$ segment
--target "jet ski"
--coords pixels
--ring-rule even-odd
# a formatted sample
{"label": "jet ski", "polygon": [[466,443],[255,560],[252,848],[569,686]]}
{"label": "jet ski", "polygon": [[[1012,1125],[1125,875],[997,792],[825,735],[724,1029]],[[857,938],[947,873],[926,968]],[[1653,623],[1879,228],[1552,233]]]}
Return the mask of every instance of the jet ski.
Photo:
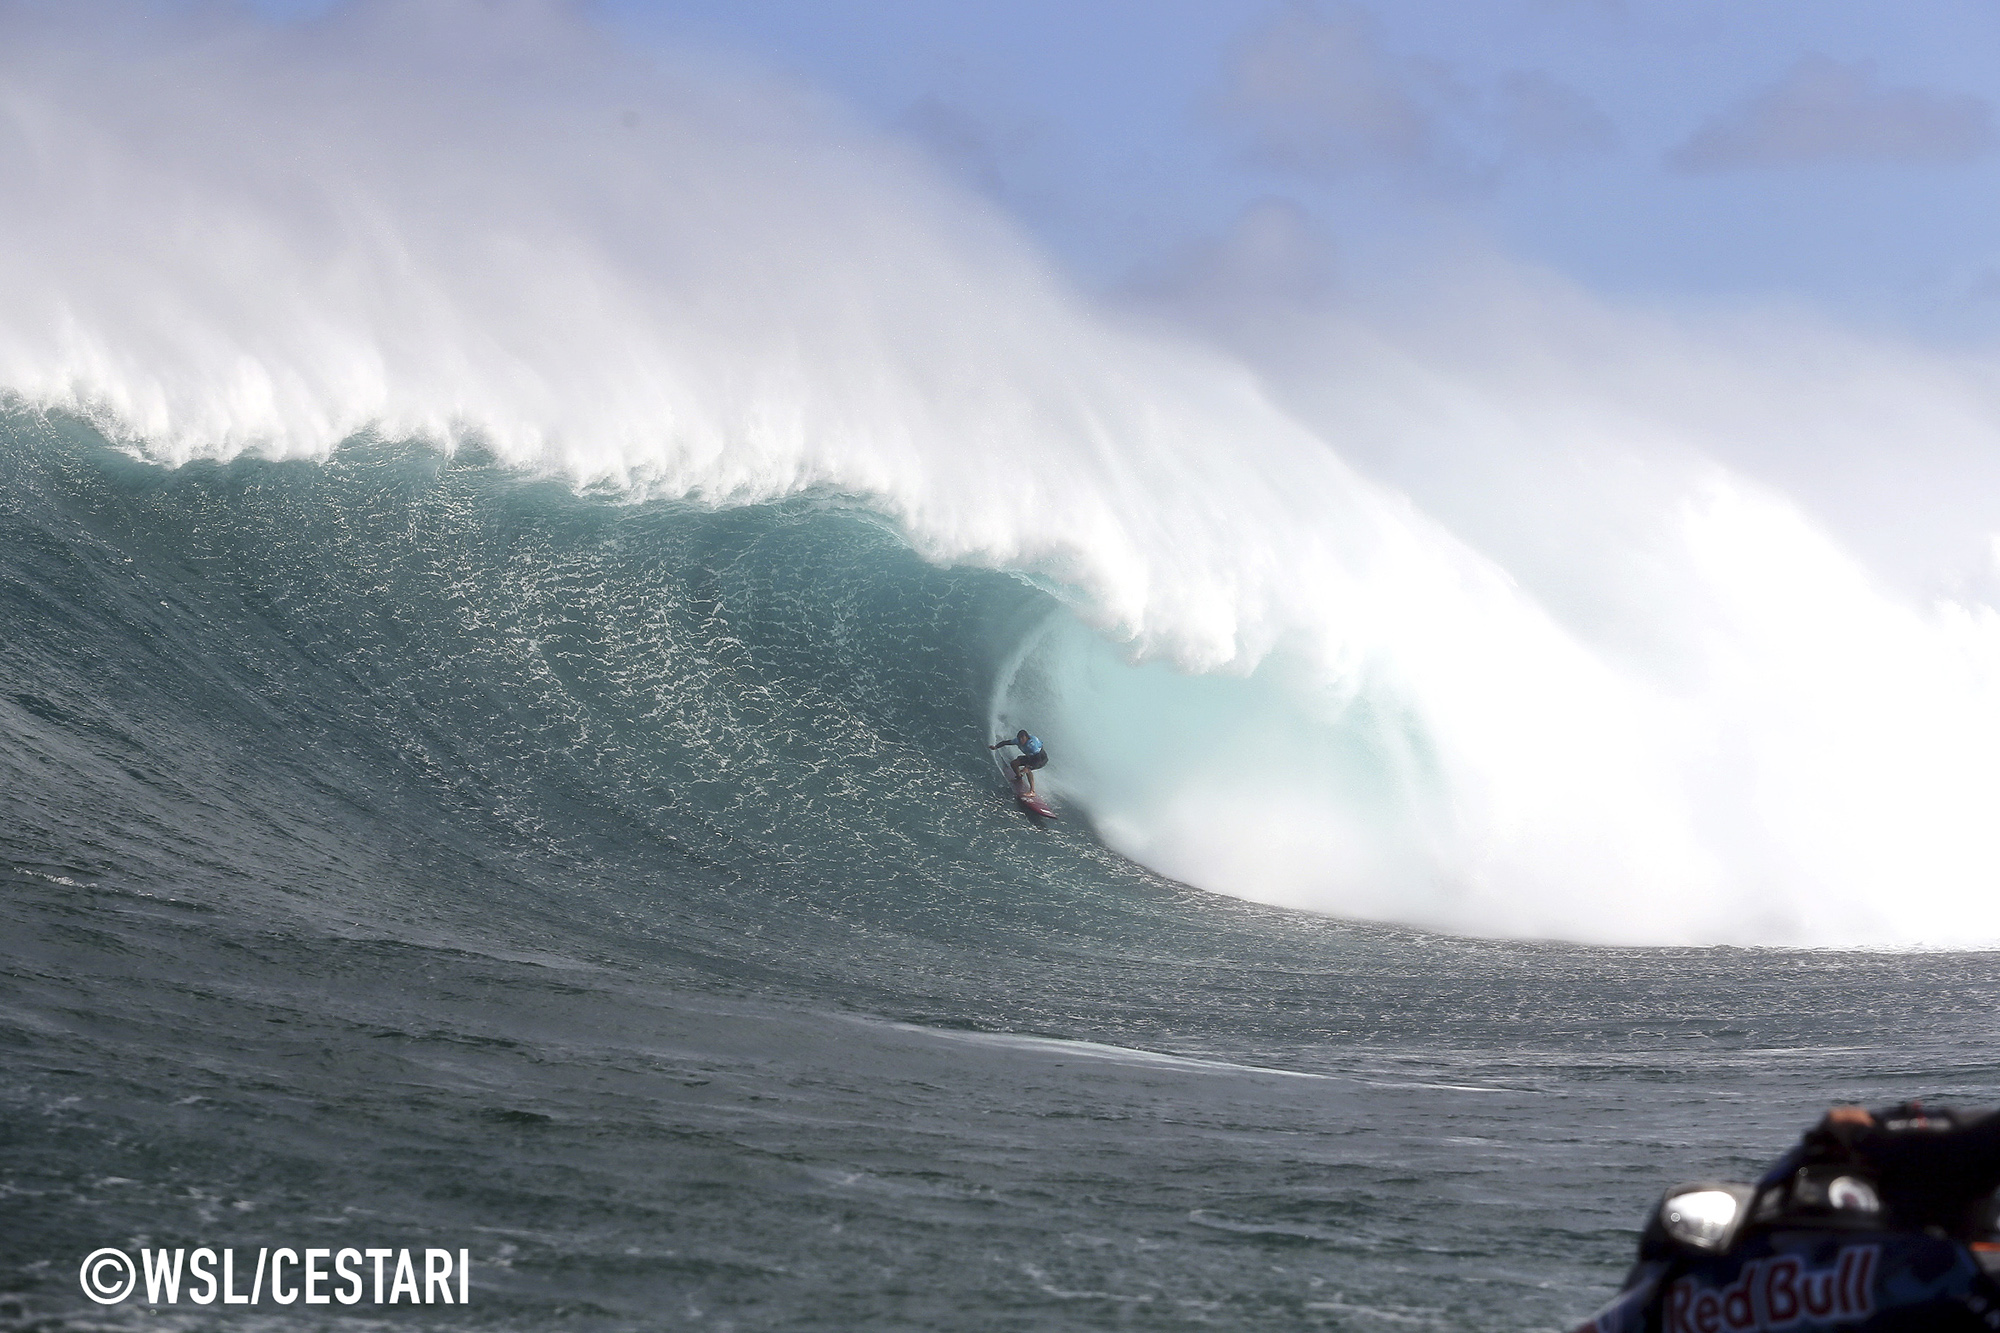
{"label": "jet ski", "polygon": [[[1857,1151],[1855,1137],[1824,1121],[1755,1183],[1696,1181],[1667,1191],[1644,1225],[1637,1259],[1619,1295],[1574,1333],[1750,1333],[1754,1330],[1818,1333],[1992,1333],[2000,1328],[2000,1208],[1996,1208],[1993,1148],[2000,1140],[2000,1119],[1973,1120],[1911,1103],[1866,1116],[1869,1151]],[[1927,1137],[1928,1143],[1897,1142],[1904,1135]]]}

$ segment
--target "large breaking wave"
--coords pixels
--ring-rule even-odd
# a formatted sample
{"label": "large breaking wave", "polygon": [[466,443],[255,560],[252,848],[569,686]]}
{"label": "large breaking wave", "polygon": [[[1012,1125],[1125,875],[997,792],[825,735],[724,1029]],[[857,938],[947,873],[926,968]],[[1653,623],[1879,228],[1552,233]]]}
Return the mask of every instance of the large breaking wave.
{"label": "large breaking wave", "polygon": [[[2000,799],[2000,622],[1972,588],[1919,601],[1741,448],[1745,436],[1801,428],[1831,458],[1886,417],[1817,406],[1924,390],[1933,437],[1990,444],[1991,417],[1977,368],[1821,337],[1816,372],[1759,372],[1770,338],[1740,330],[1703,347],[1591,308],[1566,342],[1547,296],[1506,356],[1347,311],[1297,316],[1226,353],[1191,323],[1110,311],[1072,291],[1006,224],[831,108],[760,78],[637,60],[549,9],[384,5],[289,29],[172,26],[125,41],[17,10],[6,14],[0,109],[0,381],[20,405],[7,438],[24,491],[76,505],[108,462],[92,430],[153,465],[208,467],[253,455],[136,519],[230,533],[213,555],[250,604],[281,604],[300,581],[271,492],[319,486],[318,604],[280,635],[355,634],[344,669],[374,710],[409,697],[402,763],[467,813],[531,829],[565,803],[603,809],[723,861],[740,845],[771,866],[836,864],[885,882],[962,864],[989,729],[1031,724],[1056,753],[1047,784],[1110,846],[1171,877],[1240,897],[1457,931],[1621,942],[1986,943],[2000,937],[1989,812]],[[436,469],[455,452],[523,480],[458,496],[440,530],[479,552],[477,577],[341,548],[341,510],[370,503],[352,468]],[[560,524],[738,533],[745,553],[599,537],[565,547],[513,497],[563,495]],[[552,637],[519,609],[614,607]],[[394,646],[451,627],[401,678]],[[1986,515],[1938,508],[1939,522],[1976,537]],[[754,570],[724,603],[710,587],[719,569]],[[842,787],[888,764],[896,781]]]}

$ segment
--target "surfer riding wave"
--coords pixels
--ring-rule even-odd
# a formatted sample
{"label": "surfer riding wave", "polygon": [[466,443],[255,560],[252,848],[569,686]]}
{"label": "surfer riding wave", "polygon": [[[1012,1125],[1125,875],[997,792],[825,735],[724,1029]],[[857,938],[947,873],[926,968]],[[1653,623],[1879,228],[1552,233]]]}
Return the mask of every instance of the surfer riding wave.
{"label": "surfer riding wave", "polygon": [[1033,795],[1035,791],[1034,772],[1047,764],[1048,756],[1042,742],[1026,730],[1022,728],[1013,739],[1003,739],[989,746],[990,751],[1009,746],[1016,746],[1022,752],[1010,761],[1010,768],[1017,784],[1025,777],[1027,794]]}

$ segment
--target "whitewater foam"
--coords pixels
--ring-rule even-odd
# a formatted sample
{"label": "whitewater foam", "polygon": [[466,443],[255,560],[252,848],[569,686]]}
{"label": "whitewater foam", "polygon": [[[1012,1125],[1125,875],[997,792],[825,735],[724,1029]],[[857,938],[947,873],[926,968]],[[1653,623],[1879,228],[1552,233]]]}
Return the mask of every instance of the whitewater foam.
{"label": "whitewater foam", "polygon": [[[1032,721],[1056,754],[1046,780],[1115,846],[1167,873],[1242,897],[1453,930],[1625,942],[1982,943],[2000,939],[1999,860],[1980,816],[2000,799],[2000,621],[1983,605],[1920,610],[1886,587],[1786,497],[1708,461],[1684,422],[1517,394],[1448,359],[1375,386],[1325,367],[1346,394],[1338,411],[1289,395],[1191,337],[1107,314],[1069,290],[1006,224],[831,107],[747,73],[718,78],[623,53],[555,10],[522,4],[496,27],[439,6],[357,8],[306,28],[176,27],[133,45],[61,16],[0,17],[0,170],[23,205],[0,218],[0,385],[30,403],[91,412],[148,458],[322,457],[356,434],[482,444],[510,462],[628,497],[675,495],[727,506],[818,490],[885,516],[931,561],[1012,569],[1058,592],[1066,608],[998,677],[992,721]],[[1425,477],[1380,468],[1383,440],[1453,438]],[[1600,485],[1545,462],[1551,422],[1565,445],[1632,475]],[[1397,485],[1373,482],[1341,455],[1351,448]]]}

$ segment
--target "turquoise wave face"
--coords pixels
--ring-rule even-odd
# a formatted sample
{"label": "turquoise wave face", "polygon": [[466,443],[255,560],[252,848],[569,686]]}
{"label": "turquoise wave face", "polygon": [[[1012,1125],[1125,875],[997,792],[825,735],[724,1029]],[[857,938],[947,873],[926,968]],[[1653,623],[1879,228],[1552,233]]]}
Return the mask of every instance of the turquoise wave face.
{"label": "turquoise wave face", "polygon": [[[1253,677],[1195,676],[1129,661],[1046,592],[1001,571],[936,568],[875,517],[828,497],[722,510],[577,492],[472,455],[357,441],[322,464],[241,459],[163,469],[129,459],[80,422],[12,420],[1,455],[14,510],[6,556],[21,597],[8,665],[23,726],[54,754],[73,745],[53,720],[97,717],[132,753],[89,755],[45,804],[116,815],[122,852],[150,863],[164,852],[146,830],[171,829],[182,861],[233,867],[252,849],[273,866],[262,890],[323,902],[356,892],[352,847],[384,850],[362,876],[407,880],[403,865],[451,854],[467,865],[619,866],[602,911],[686,913],[731,957],[791,916],[841,913],[978,940],[982,931],[1101,894],[1181,892],[1145,865],[1245,897],[1283,901],[1286,876],[1343,880],[1392,918],[1428,874],[1414,817],[1432,775],[1415,724],[1369,699],[1337,701],[1316,718],[1274,656]],[[1070,818],[1028,839],[985,748],[1020,725],[1044,734],[1055,758],[1043,775]],[[1261,821],[1278,866],[1198,836],[1205,827]],[[51,836],[51,863],[73,854]]]}
{"label": "turquoise wave face", "polygon": [[[183,898],[263,899],[272,913],[395,915],[418,929],[564,935],[561,952],[643,937],[699,964],[794,979],[881,969],[841,959],[939,935],[978,948],[993,934],[1122,936],[1140,899],[1185,892],[1100,847],[1081,820],[1030,838],[984,752],[997,664],[1056,608],[1049,596],[1001,573],[928,566],[874,519],[826,499],[720,511],[575,493],[468,455],[358,442],[322,465],[244,460],[163,470],[125,457],[80,422],[12,418],[0,448],[7,500],[7,721],[23,744],[5,784],[22,861],[66,877],[134,876]],[[78,810],[99,819],[91,839],[72,837]]]}

